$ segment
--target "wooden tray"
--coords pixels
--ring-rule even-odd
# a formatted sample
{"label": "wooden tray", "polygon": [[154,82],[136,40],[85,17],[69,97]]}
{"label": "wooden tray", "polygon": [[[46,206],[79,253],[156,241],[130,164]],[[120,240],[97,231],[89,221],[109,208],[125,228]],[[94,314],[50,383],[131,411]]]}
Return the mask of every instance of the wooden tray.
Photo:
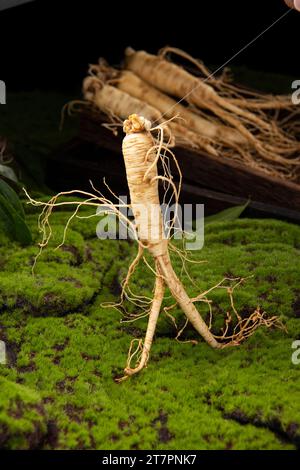
{"label": "wooden tray", "polygon": [[[181,196],[181,203],[204,202],[206,213],[214,213],[224,208],[251,200],[247,215],[282,218],[300,223],[300,185],[277,178],[272,177],[232,160],[209,155],[183,147],[178,146],[174,150],[183,175],[183,186]],[[75,139],[52,155],[49,160],[56,161],[55,165],[49,165],[48,173],[49,177],[49,183],[57,189],[67,189],[74,188],[74,183],[80,184],[81,188],[86,187],[89,179],[96,183],[98,188],[103,187],[102,180],[104,176],[113,190],[126,195],[128,190],[125,175],[125,169],[121,153],[122,129],[117,137],[102,125],[108,119],[99,113],[81,112],[79,137]],[[176,169],[173,173],[176,180]]]}

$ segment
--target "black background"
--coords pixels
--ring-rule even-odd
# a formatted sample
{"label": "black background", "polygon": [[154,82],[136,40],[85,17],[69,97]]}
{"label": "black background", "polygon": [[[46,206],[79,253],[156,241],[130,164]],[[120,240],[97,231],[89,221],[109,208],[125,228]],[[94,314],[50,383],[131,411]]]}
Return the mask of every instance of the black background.
{"label": "black background", "polygon": [[[253,0],[177,1],[141,1],[119,2],[108,0],[84,0],[80,2],[48,0],[39,0],[32,3],[0,12],[0,79],[5,80],[10,90],[34,89],[74,89],[79,87],[87,68],[88,63],[96,61],[99,56],[104,56],[113,64],[120,62],[125,47],[129,45],[155,52],[166,44],[182,48],[213,66],[220,65],[267,27],[288,9],[282,0]],[[233,61],[234,65],[244,65],[257,70],[285,73],[296,77],[300,75],[299,64],[300,36],[300,14],[292,10],[287,16]]]}

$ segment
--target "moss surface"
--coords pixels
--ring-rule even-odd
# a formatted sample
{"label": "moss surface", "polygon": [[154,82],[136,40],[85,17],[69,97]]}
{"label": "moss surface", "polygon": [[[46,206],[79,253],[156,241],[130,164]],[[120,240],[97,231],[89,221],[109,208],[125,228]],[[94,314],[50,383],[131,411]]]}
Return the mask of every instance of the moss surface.
{"label": "moss surface", "polygon": [[[194,287],[184,273],[182,278],[190,293],[194,294],[214,285],[225,276],[252,276],[235,292],[235,303],[240,312],[246,315],[259,305],[271,315],[280,315],[289,332],[262,329],[239,348],[215,352],[200,340],[198,345],[175,342],[176,330],[170,319],[162,313],[148,368],[139,375],[119,385],[113,380],[122,373],[130,341],[134,337],[142,337],[146,326],[146,319],[131,323],[120,323],[121,317],[117,311],[101,306],[102,301],[118,299],[120,282],[136,250],[135,244],[115,241],[99,241],[95,236],[95,219],[74,220],[64,248],[46,250],[38,261],[35,278],[30,274],[36,247],[22,248],[2,236],[0,252],[0,307],[1,339],[5,340],[7,348],[7,365],[0,365],[0,438],[2,446],[10,448],[101,449],[292,449],[300,447],[300,396],[299,367],[291,363],[292,341],[300,338],[300,228],[282,222],[241,220],[234,223],[213,224],[207,227],[204,250],[192,253],[194,258],[206,263],[190,265],[189,270],[198,287]],[[132,286],[136,293],[151,294],[153,275],[142,264],[133,279]],[[228,309],[228,296],[223,288],[212,293],[216,330]],[[69,214],[60,211],[52,218],[55,237],[52,247],[61,240],[63,226]],[[198,338],[192,329],[186,328],[182,339]],[[180,326],[184,320],[180,310],[173,312]],[[36,227],[36,215],[30,214],[27,219],[32,227]],[[202,315],[207,316],[205,304],[199,304]],[[180,272],[180,262],[174,257],[175,268]]]}
{"label": "moss surface", "polygon": [[42,401],[39,395],[31,389],[9,381],[3,377],[0,377],[0,388],[1,392],[0,409],[0,445],[2,449],[34,449],[41,445],[47,433],[47,422],[45,417],[45,413]]}

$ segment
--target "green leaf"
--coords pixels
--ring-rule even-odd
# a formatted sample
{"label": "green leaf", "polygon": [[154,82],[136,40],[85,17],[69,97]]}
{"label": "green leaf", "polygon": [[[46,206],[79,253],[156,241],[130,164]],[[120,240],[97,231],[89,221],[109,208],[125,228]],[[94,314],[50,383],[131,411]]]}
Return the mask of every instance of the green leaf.
{"label": "green leaf", "polygon": [[250,201],[248,201],[243,205],[231,207],[211,216],[205,217],[204,221],[206,225],[215,222],[222,222],[233,221],[239,218],[249,204]]}
{"label": "green leaf", "polygon": [[1,176],[3,177],[10,181],[12,181],[16,184],[18,184],[18,180],[14,170],[10,167],[7,165],[1,164],[0,162],[0,178]]}
{"label": "green leaf", "polygon": [[0,196],[0,214],[1,224],[4,229],[11,238],[19,242],[23,245],[29,245],[32,241],[32,237],[31,232],[27,225],[25,221],[10,203],[1,193]]}
{"label": "green leaf", "polygon": [[[216,222],[222,222],[233,221],[239,218],[240,216],[249,204],[250,201],[248,201],[243,205],[231,207],[222,211],[218,213],[204,218],[204,224],[205,226]],[[192,225],[186,224],[185,229],[186,232],[192,231],[193,229],[196,225],[197,220],[190,224]]]}
{"label": "green leaf", "polygon": [[19,215],[23,220],[25,216],[25,215],[23,207],[15,191],[1,178],[0,179],[0,195],[2,195],[10,204]]}

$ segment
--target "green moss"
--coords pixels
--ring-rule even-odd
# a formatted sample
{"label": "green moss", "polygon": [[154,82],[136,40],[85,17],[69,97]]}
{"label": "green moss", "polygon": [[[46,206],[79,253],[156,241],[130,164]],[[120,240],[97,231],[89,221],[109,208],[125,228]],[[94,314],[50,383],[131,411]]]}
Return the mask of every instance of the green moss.
{"label": "green moss", "polygon": [[[5,310],[18,307],[31,314],[38,315],[61,315],[79,308],[85,308],[94,296],[100,291],[104,276],[112,269],[112,276],[118,265],[116,261],[113,270],[111,264],[112,259],[117,259],[120,255],[122,247],[113,241],[100,242],[95,236],[95,223],[92,218],[88,223],[85,219],[82,224],[75,223],[73,228],[68,231],[66,243],[58,249],[55,248],[61,243],[65,224],[71,214],[61,212],[54,216],[54,222],[52,227],[54,236],[47,250],[43,252],[39,259],[33,274],[32,269],[33,262],[38,250],[36,246],[31,246],[21,250],[17,245],[3,238],[4,243],[0,249],[0,259],[3,269],[0,274],[0,309]],[[34,228],[36,224],[36,217],[28,217],[28,221]],[[82,230],[86,237],[95,237],[87,242],[79,230]],[[35,228],[35,237],[38,241],[39,235]],[[124,245],[123,254],[129,249]]]}
{"label": "green moss", "polygon": [[[122,372],[131,338],[143,336],[147,319],[131,323],[120,323],[120,312],[101,306],[102,302],[117,299],[120,281],[136,251],[136,245],[113,241],[100,241],[95,238],[95,219],[75,221],[65,241],[70,250],[46,250],[37,264],[36,277],[32,278],[30,272],[35,249],[31,247],[22,249],[4,240],[0,253],[1,270],[0,283],[2,295],[1,333],[7,344],[8,364],[0,366],[0,376],[25,388],[19,393],[22,398],[35,389],[44,408],[48,431],[38,447],[62,449],[92,448],[101,449],[289,449],[300,447],[300,414],[298,405],[300,397],[299,367],[291,363],[292,340],[300,337],[299,308],[299,267],[300,228],[283,222],[247,220],[207,226],[205,249],[190,255],[196,260],[205,260],[204,264],[192,264],[188,268],[198,287],[194,287],[184,272],[181,277],[191,295],[211,287],[225,276],[252,276],[235,292],[235,302],[238,309],[246,314],[258,305],[269,313],[281,316],[289,332],[262,329],[238,349],[213,351],[188,327],[182,339],[199,338],[199,345],[175,342],[176,331],[171,321],[162,313],[148,368],[137,376],[118,385],[113,379]],[[135,293],[151,295],[154,275],[141,263],[131,282]],[[215,328],[219,328],[229,304],[226,291],[220,288],[211,294],[214,304]],[[52,220],[57,244],[60,240],[67,213],[58,212]],[[8,448],[22,447],[25,441],[16,443],[12,435]],[[185,321],[178,308],[173,312],[180,325]],[[174,267],[180,272],[180,261],[174,256]],[[204,317],[207,312],[204,304],[198,304]],[[0,401],[6,392],[0,387]],[[4,419],[9,419],[8,413],[4,411]],[[34,215],[29,222],[35,225]]]}
{"label": "green moss", "polygon": [[21,385],[13,383],[0,376],[0,388],[1,392],[0,409],[0,447],[3,449],[33,449],[38,447],[42,442],[46,434],[47,430],[44,408],[40,397],[37,393],[30,389]]}

